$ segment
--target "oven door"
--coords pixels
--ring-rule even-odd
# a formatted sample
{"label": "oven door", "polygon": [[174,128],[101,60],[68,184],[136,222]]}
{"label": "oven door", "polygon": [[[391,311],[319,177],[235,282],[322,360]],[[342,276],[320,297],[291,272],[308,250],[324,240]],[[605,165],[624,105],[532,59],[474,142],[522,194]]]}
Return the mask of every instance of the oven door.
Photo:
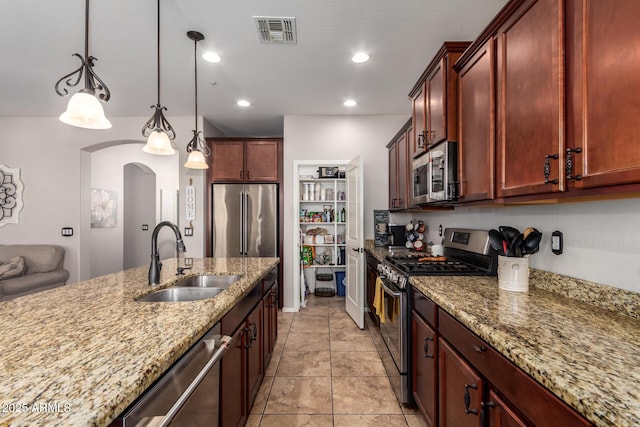
{"label": "oven door", "polygon": [[380,322],[380,327],[382,336],[394,362],[400,374],[404,374],[408,372],[407,323],[407,291],[399,289],[389,282],[383,279],[383,309],[386,317],[385,322]]}
{"label": "oven door", "polygon": [[415,205],[424,204],[429,201],[429,181],[430,177],[429,172],[429,155],[425,154],[415,159],[412,163],[412,203]]}

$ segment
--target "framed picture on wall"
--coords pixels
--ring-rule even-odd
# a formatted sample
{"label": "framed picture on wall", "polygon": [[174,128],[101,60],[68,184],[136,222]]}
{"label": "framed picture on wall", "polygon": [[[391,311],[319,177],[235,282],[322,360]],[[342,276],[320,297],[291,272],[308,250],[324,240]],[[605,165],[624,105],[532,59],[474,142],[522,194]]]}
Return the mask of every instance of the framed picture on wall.
{"label": "framed picture on wall", "polygon": [[90,218],[91,228],[115,228],[117,224],[117,201],[118,195],[116,191],[105,190],[101,189],[91,189],[91,209],[90,207],[91,220]]}

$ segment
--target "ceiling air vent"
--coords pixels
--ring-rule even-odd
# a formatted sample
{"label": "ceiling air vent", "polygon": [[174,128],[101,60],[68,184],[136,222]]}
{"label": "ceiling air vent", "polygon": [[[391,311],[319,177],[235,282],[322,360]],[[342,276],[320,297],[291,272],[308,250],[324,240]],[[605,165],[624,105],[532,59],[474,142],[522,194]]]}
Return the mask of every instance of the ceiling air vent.
{"label": "ceiling air vent", "polygon": [[260,41],[264,43],[289,44],[293,44],[297,43],[296,28],[295,17],[263,17],[253,16]]}

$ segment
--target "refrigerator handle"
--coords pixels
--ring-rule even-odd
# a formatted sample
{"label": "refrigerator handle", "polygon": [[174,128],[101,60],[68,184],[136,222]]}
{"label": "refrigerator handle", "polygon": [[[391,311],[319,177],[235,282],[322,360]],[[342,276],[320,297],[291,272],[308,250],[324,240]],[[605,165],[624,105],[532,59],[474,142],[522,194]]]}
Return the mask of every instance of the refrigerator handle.
{"label": "refrigerator handle", "polygon": [[248,255],[248,244],[247,240],[249,223],[248,222],[248,216],[249,204],[250,198],[248,193],[245,193],[244,214],[243,222],[244,228],[244,236],[243,247],[244,255]]}
{"label": "refrigerator handle", "polygon": [[240,255],[244,255],[244,228],[245,224],[244,219],[244,193],[240,191],[239,197],[240,195],[240,201],[239,199],[240,207],[240,218],[239,237],[239,241]]}

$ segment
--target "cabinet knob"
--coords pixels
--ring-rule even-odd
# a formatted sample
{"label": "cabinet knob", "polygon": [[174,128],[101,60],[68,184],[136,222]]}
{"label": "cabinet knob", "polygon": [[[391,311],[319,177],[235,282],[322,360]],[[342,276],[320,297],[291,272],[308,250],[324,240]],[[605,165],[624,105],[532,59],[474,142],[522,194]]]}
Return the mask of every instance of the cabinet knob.
{"label": "cabinet knob", "polygon": [[481,353],[487,350],[486,349],[483,345],[480,345],[480,346],[473,344],[475,345],[472,345],[473,350],[477,352],[477,353]]}
{"label": "cabinet knob", "polygon": [[243,179],[244,175],[244,171],[241,170],[240,173],[240,179]]}

